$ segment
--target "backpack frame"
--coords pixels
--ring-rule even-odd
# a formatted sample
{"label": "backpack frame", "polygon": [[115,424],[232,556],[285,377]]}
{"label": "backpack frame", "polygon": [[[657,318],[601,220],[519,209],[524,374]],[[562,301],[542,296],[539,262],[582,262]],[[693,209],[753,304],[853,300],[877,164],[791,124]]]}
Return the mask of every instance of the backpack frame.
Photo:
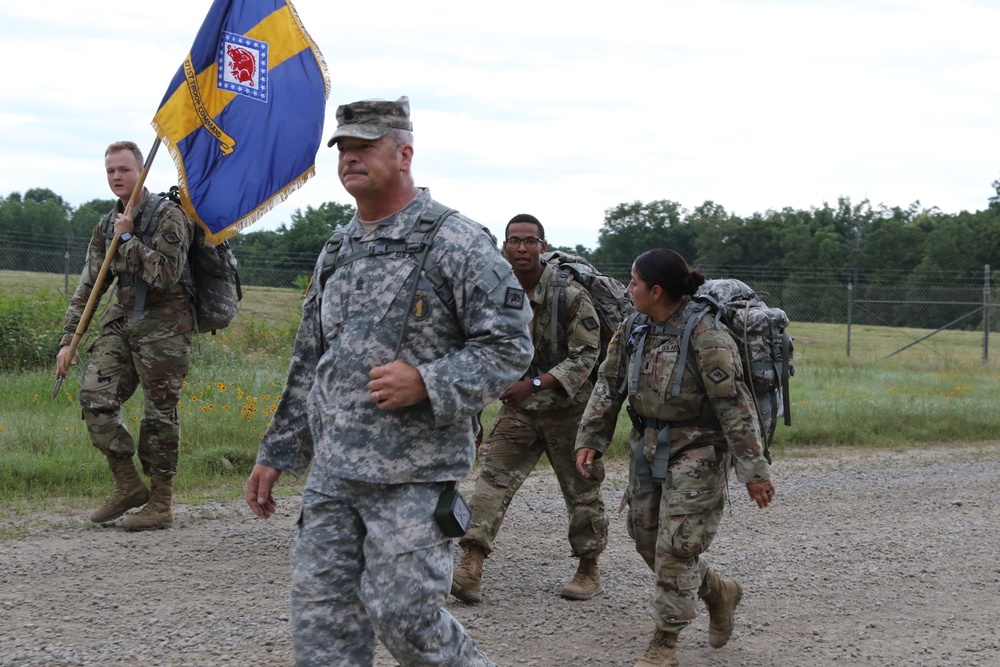
{"label": "backpack frame", "polygon": [[587,260],[577,255],[560,251],[553,251],[542,255],[542,259],[554,265],[553,296],[550,301],[550,346],[552,359],[560,359],[557,331],[558,322],[567,322],[566,289],[570,280],[575,281],[590,294],[600,325],[600,340],[598,360],[591,372],[591,380],[596,381],[600,365],[606,357],[608,345],[614,333],[623,320],[631,314],[633,310],[631,298],[624,285],[612,277],[600,272]]}

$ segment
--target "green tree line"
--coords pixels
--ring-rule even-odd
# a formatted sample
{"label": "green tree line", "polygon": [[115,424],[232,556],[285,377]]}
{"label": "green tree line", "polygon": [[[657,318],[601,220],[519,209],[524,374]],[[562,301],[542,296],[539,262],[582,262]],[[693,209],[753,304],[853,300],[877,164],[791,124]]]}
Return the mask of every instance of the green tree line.
{"label": "green tree line", "polygon": [[[606,210],[596,247],[558,247],[582,255],[607,272],[625,278],[633,258],[651,247],[672,247],[712,275],[735,275],[750,281],[800,282],[818,279],[859,284],[937,284],[949,282],[982,283],[984,265],[1000,266],[1000,179],[992,184],[997,195],[989,197],[983,210],[945,213],[935,207],[874,205],[866,199],[856,203],[846,197],[806,209],[785,208],[739,216],[710,200],[690,209],[673,200],[621,203]],[[0,269],[63,271],[61,256],[54,252],[51,266],[29,265],[19,253],[35,248],[85,248],[96,223],[112,206],[112,200],[95,199],[75,208],[50,189],[34,189],[0,198]],[[233,237],[232,244],[244,270],[280,268],[308,274],[318,253],[333,230],[349,221],[355,210],[349,205],[331,202],[293,212],[289,223],[269,231],[248,231]]]}

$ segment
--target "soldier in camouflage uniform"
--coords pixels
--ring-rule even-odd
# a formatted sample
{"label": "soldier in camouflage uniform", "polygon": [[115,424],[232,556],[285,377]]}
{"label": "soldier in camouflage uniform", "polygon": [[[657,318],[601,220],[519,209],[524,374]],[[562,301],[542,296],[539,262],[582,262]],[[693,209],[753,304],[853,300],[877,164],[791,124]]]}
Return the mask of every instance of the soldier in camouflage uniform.
{"label": "soldier in camouflage uniform", "polygon": [[[427,190],[416,188],[410,171],[413,152],[408,100],[366,100],[338,107],[338,127],[329,143],[339,145],[339,178],[358,204],[357,215],[326,244],[306,297],[287,382],[247,484],[247,503],[264,519],[275,511],[272,487],[283,470],[300,476],[312,464],[302,500],[302,511],[291,551],[293,639],[297,666],[372,666],[377,638],[402,665],[492,666],[445,607],[454,563],[451,542],[434,518],[441,493],[470,472],[474,460],[473,423],[476,412],[495,398],[526,370],[532,354],[525,294],[485,228],[456,213],[446,218],[433,241],[423,271],[418,271],[418,255],[400,249],[425,211],[436,206]],[[327,253],[345,261],[326,276]]]}
{"label": "soldier in camouflage uniform", "polygon": [[[132,232],[151,195],[145,187],[131,217],[123,215],[144,163],[140,149],[131,141],[111,143],[105,154],[108,183],[118,199],[115,210],[94,229],[79,284],[67,310],[56,372],[62,378],[76,359],[69,359],[70,345],[105,258],[109,237],[119,236],[119,243],[108,274],[98,290],[103,295],[116,278],[115,299],[100,321],[101,330],[90,349],[80,393],[82,411],[92,443],[105,455],[116,481],[110,498],[90,516],[97,523],[113,520],[131,508],[145,505],[139,513],[126,516],[122,525],[129,530],[165,528],[172,524],[172,481],[177,469],[180,428],[176,406],[189,365],[196,320],[190,290],[181,282],[194,232],[193,224],[174,203],[163,203],[156,211],[155,233],[145,242]],[[141,385],[145,404],[139,430],[138,454],[144,473],[150,477],[151,489],[139,477],[133,461],[136,443],[121,419],[120,408]]]}
{"label": "soldier in camouflage uniform", "polygon": [[[704,316],[695,324],[690,337],[692,360],[678,368],[690,297],[705,280],[701,271],[691,268],[677,252],[659,249],[642,254],[634,263],[628,289],[641,316],[632,322],[627,318],[613,338],[576,438],[577,465],[582,474],[589,474],[607,448],[626,394],[633,426],[629,443],[633,453],[630,466],[628,528],[637,550],[656,575],[653,605],[656,630],[650,645],[635,667],[675,666],[677,634],[695,618],[698,597],[706,602],[710,615],[709,644],[717,648],[727,644],[732,631],[734,610],[743,595],[737,582],[718,576],[701,557],[716,534],[723,514],[728,469],[734,465],[737,478],[746,485],[749,497],[764,509],[774,494],[751,393],[745,382],[735,342],[714,317]],[[683,373],[679,394],[672,392],[675,373]]]}
{"label": "soldier in camouflage uniform", "polygon": [[479,452],[484,462],[471,500],[472,517],[468,533],[459,541],[464,555],[453,576],[452,594],[464,601],[480,602],[483,561],[489,554],[511,500],[545,452],[555,472],[569,513],[569,539],[573,556],[580,559],[576,575],[560,590],[563,598],[588,600],[602,590],[597,560],[606,545],[608,524],[600,488],[605,474],[600,459],[585,479],[575,468],[574,444],[577,428],[593,386],[591,375],[599,356],[600,324],[589,292],[571,279],[565,288],[565,321],[556,322],[557,357],[552,356],[551,302],[564,290],[556,285],[556,265],[543,263],[541,255],[546,249],[543,226],[533,215],[521,214],[513,217],[507,225],[504,249],[518,279],[528,295],[533,313],[531,329],[536,354],[529,372],[501,395],[502,406],[492,432]]}

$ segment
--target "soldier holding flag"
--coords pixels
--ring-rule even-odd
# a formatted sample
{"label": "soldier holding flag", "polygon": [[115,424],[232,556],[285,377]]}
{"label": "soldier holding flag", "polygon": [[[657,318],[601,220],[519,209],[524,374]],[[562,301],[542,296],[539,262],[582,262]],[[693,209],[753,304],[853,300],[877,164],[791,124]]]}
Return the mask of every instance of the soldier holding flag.
{"label": "soldier holding flag", "polygon": [[[193,224],[176,205],[166,201],[156,209],[155,231],[150,239],[142,239],[134,229],[152,195],[144,187],[131,216],[127,205],[142,172],[142,153],[133,141],[119,141],[106,149],[105,164],[109,186],[118,199],[115,209],[96,226],[90,242],[80,282],[67,310],[56,372],[58,378],[65,377],[70,365],[76,362],[76,346],[71,344],[92,294],[96,289],[98,298],[110,288],[112,279],[98,280],[108,249],[117,238],[109,269],[116,280],[115,299],[101,320],[101,330],[90,350],[80,393],[81,410],[92,443],[106,458],[116,482],[110,497],[89,516],[96,523],[111,521],[133,508],[144,506],[139,513],[124,517],[123,526],[131,531],[165,528],[172,524],[172,480],[177,471],[179,436],[177,404],[188,369],[195,326],[194,308],[189,290],[181,281],[194,231]],[[151,480],[151,490],[139,477],[133,460],[137,443],[121,419],[121,406],[142,386],[144,405],[138,440],[138,452],[143,471]]]}

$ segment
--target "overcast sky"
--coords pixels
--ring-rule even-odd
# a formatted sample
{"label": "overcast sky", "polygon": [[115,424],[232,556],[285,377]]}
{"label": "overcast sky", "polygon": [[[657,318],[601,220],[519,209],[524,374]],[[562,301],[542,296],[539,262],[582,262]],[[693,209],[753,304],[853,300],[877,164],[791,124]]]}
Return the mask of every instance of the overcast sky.
{"label": "overcast sky", "polygon": [[[709,199],[742,216],[769,209],[818,207],[841,196],[904,208],[914,202],[948,212],[984,209],[1000,171],[1000,3],[970,0],[837,0],[760,2],[749,0],[619,0],[615,2],[477,2],[296,0],[294,6],[328,62],[331,84],[324,137],[334,132],[336,105],[364,98],[410,96],[415,135],[414,175],[442,202],[489,226],[499,236],[511,215],[528,211],[541,219],[553,245],[594,247],[606,210],[624,202],[670,199],[690,209]],[[112,198],[103,173],[103,151],[112,140],[133,139],[147,152],[156,137],[149,123],[209,8],[210,1],[0,0],[0,38],[8,55],[0,96],[0,195],[47,187],[75,206],[95,198]],[[323,144],[317,157],[317,175],[248,231],[289,223],[292,212],[329,201],[352,203],[336,177],[336,152]],[[177,181],[168,152],[159,152],[147,185],[160,191]]]}

